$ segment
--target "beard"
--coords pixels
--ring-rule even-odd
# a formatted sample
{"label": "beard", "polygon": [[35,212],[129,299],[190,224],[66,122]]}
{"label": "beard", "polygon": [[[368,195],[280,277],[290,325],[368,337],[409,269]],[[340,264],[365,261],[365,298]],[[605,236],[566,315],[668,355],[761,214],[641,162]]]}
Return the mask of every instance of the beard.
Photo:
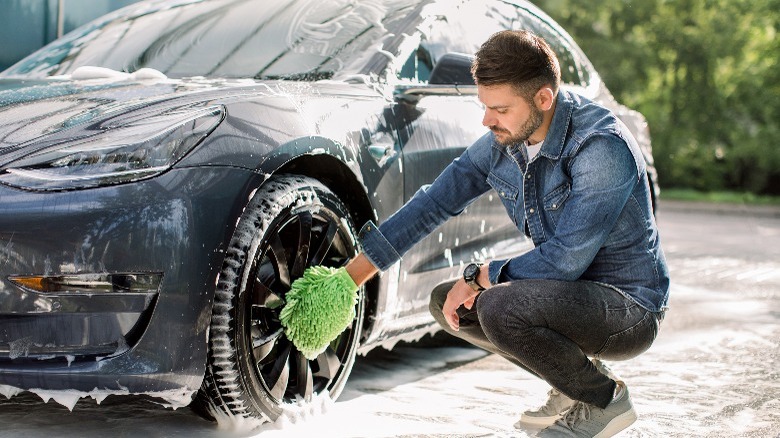
{"label": "beard", "polygon": [[[526,142],[531,135],[542,125],[543,119],[543,112],[532,105],[531,107],[531,111],[528,118],[524,124],[520,126],[516,134],[512,134],[509,130],[495,126],[491,126],[490,130],[495,134],[495,138],[498,143],[503,146],[509,146]],[[504,138],[499,138],[500,134]]]}

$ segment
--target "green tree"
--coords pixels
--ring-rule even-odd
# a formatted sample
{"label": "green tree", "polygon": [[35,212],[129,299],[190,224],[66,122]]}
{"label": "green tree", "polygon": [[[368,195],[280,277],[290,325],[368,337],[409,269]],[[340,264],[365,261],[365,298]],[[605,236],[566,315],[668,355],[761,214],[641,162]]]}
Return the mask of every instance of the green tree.
{"label": "green tree", "polygon": [[571,33],[587,54],[616,98],[646,115],[651,129],[657,166],[663,186],[715,190],[727,189],[780,194],[780,148],[774,147],[780,139],[778,110],[780,106],[780,81],[778,77],[777,58],[780,53],[776,36],[780,11],[780,0],[627,0],[608,2],[592,0],[545,0],[536,2]]}

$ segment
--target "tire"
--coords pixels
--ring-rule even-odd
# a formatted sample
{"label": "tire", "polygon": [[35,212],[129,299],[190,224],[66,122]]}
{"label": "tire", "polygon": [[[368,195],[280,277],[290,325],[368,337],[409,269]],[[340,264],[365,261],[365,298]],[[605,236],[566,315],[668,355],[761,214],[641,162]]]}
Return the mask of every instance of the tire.
{"label": "tire", "polygon": [[272,178],[257,191],[244,211],[231,240],[217,284],[210,328],[208,363],[203,384],[196,400],[196,411],[216,419],[275,421],[281,414],[285,404],[311,401],[314,395],[327,393],[334,401],[343,389],[354,362],[364,316],[364,291],[361,287],[353,323],[322,354],[312,361],[307,360],[285,336],[279,320],[284,298],[293,280],[301,276],[306,267],[316,265],[340,267],[357,252],[355,228],[347,209],[333,193],[315,179],[285,175]]}

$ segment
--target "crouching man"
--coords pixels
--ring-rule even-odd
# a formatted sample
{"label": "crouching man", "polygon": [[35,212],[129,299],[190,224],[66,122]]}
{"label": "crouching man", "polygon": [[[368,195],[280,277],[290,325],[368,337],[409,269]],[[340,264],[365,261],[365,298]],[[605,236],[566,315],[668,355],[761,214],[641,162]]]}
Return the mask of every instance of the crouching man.
{"label": "crouching man", "polygon": [[499,182],[516,190],[516,197],[502,199],[519,231],[531,237],[535,249],[514,258],[467,265],[462,278],[434,289],[431,299],[431,314],[449,333],[502,356],[550,384],[549,398],[543,407],[524,412],[515,427],[544,428],[538,436],[609,437],[626,428],[637,419],[627,386],[601,363],[599,359],[621,360],[635,357],[649,348],[656,336],[668,303],[669,276],[652,210],[650,191],[644,160],[636,142],[625,126],[607,109],[576,94],[559,89],[560,69],[556,56],[544,40],[526,31],[502,31],[490,37],[477,52],[472,71],[484,109],[483,124],[491,130],[449,165],[433,183],[420,189],[405,205],[378,227],[368,222],[359,233],[363,251],[347,265],[347,271],[359,285],[381,270],[389,268],[410,248]]}

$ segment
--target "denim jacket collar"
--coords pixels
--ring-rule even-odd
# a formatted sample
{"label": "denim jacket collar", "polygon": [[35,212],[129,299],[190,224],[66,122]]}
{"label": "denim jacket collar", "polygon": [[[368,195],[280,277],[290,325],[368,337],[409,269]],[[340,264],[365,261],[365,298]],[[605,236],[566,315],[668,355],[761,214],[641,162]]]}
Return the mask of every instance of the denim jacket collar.
{"label": "denim jacket collar", "polygon": [[566,134],[569,129],[574,106],[568,92],[563,90],[559,90],[556,100],[556,106],[552,122],[549,130],[544,140],[544,144],[539,154],[550,159],[556,160],[560,158],[565,146]]}

